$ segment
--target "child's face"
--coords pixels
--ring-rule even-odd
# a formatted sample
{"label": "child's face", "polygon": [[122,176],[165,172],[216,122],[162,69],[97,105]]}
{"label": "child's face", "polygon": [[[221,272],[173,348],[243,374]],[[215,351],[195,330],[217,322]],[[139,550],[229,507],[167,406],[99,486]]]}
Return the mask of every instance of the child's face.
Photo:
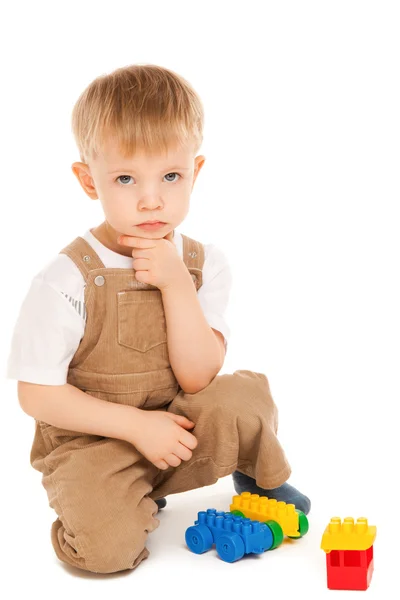
{"label": "child's face", "polygon": [[[182,222],[188,213],[191,192],[198,174],[205,161],[204,155],[195,157],[192,148],[181,148],[166,155],[149,156],[139,152],[130,159],[124,159],[114,144],[109,143],[99,157],[87,164],[81,163],[73,163],[72,170],[91,199],[99,198],[102,204],[108,232],[116,240],[120,234],[157,239],[163,238]],[[160,221],[165,223],[162,227],[149,231],[137,226],[146,221]]]}

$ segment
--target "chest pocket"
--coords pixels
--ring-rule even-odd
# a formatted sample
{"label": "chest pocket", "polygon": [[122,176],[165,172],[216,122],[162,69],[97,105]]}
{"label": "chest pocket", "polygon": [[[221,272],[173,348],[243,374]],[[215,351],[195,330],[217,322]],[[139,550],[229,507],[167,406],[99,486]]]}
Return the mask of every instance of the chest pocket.
{"label": "chest pocket", "polygon": [[163,344],[167,344],[166,322],[161,293],[159,290],[128,290],[118,293],[117,298],[118,326],[118,342],[119,344],[143,353]]}

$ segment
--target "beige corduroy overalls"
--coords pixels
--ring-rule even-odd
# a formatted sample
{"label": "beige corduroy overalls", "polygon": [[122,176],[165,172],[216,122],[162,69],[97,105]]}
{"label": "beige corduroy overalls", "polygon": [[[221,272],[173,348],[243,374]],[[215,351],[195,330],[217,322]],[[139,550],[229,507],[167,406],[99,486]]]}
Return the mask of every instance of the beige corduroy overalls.
{"label": "beige corduroy overalls", "polygon": [[[158,527],[156,499],[211,484],[237,470],[255,478],[260,486],[267,489],[277,487],[289,478],[290,468],[277,437],[277,411],[265,375],[247,370],[216,376],[206,388],[194,394],[185,393],[179,385],[169,364],[165,318],[160,289],[135,280],[134,269],[105,268],[95,251],[81,236],[61,251],[74,261],[86,281],[85,296],[87,319],[84,335],[69,367],[67,382],[98,398],[147,410],[165,410],[186,416],[196,424],[191,431],[199,441],[191,459],[164,471],[158,469],[126,441],[61,429],[37,420],[30,458],[32,467],[43,473],[42,482],[47,492],[50,505],[58,515],[51,528],[52,543],[59,559],[76,567],[98,573],[110,573],[134,568],[150,554],[145,546],[148,533]],[[183,235],[183,261],[192,275],[197,291],[201,285],[205,250],[202,244]]]}

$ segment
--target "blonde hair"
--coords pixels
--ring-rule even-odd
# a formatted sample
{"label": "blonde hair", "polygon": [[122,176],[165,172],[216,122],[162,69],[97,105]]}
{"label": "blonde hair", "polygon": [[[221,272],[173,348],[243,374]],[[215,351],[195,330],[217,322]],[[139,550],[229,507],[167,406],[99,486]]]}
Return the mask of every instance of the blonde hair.
{"label": "blonde hair", "polygon": [[172,148],[194,144],[194,152],[199,151],[203,138],[204,112],[202,102],[192,87],[183,77],[168,69],[152,64],[141,65],[133,64],[95,78],[81,94],[73,107],[72,116],[72,130],[82,161],[86,163],[98,155],[109,138],[114,139],[122,155],[127,159],[141,149],[147,153],[167,151]]}

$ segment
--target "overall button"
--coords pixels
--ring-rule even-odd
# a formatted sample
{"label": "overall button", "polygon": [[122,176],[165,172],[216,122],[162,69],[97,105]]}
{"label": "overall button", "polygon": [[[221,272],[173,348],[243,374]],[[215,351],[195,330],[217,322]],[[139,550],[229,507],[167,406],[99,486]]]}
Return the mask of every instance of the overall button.
{"label": "overall button", "polygon": [[103,286],[105,282],[105,280],[103,276],[100,275],[95,277],[94,282],[97,286]]}

